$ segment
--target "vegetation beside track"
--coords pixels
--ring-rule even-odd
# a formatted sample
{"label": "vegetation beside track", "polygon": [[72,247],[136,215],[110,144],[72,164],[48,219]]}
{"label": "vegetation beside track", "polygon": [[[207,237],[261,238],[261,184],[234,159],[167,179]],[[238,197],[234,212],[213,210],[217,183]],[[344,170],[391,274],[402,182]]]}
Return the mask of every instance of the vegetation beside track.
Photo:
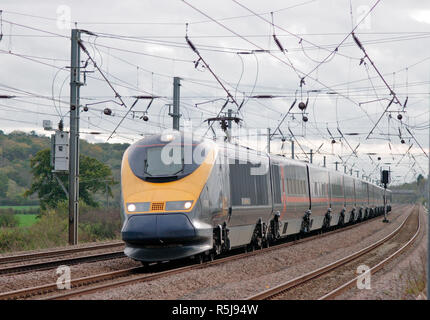
{"label": "vegetation beside track", "polygon": [[16,227],[18,226],[22,227],[26,227],[30,226],[36,222],[41,212],[39,206],[0,206],[0,227]]}
{"label": "vegetation beside track", "polygon": [[[19,220],[19,215],[9,214],[0,214],[0,253],[48,248],[67,245],[68,233],[68,218],[67,203],[63,202],[54,210],[48,210],[41,215],[31,224],[27,216],[24,221]],[[94,208],[81,204],[80,213],[79,238],[79,242],[90,242],[114,239],[119,239],[121,226],[119,208]],[[26,227],[21,226],[25,223],[30,224]]]}
{"label": "vegetation beside track", "polygon": [[[29,133],[20,131],[16,131],[6,134],[0,129],[0,209],[4,206],[10,206],[39,205],[40,202],[36,194],[30,197],[25,197],[24,192],[32,186],[31,160],[40,151],[50,147],[50,136],[40,135],[33,131]],[[119,182],[122,155],[129,144],[93,143],[84,140],[80,140],[81,154],[96,159],[109,167],[112,171],[113,179]],[[120,189],[118,184],[112,186],[113,199],[107,199],[105,195],[101,191],[94,195],[97,202],[102,203],[109,201],[111,203],[118,203],[120,198]]]}

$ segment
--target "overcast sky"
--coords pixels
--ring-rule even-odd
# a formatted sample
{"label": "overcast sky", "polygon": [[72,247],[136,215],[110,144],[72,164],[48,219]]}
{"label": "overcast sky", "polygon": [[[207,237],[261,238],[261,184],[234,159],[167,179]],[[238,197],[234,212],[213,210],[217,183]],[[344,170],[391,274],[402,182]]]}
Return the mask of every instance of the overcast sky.
{"label": "overcast sky", "polygon": [[[256,130],[275,129],[296,98],[296,105],[280,127],[287,140],[282,146],[278,131],[272,143],[272,151],[290,153],[289,128],[306,153],[320,148],[313,161],[321,165],[326,154],[328,166],[334,167],[334,161],[347,161],[347,167],[377,177],[380,167],[390,166],[397,181],[412,180],[420,173],[428,173],[428,162],[419,145],[428,150],[430,51],[430,6],[428,1],[381,0],[374,8],[376,1],[359,0],[211,1],[182,0],[132,1],[49,1],[3,0],[0,5],[2,12],[0,51],[0,95],[14,95],[14,99],[0,99],[0,129],[7,132],[18,130],[43,132],[41,120],[50,119],[55,125],[62,116],[67,130],[69,105],[70,26],[88,30],[98,36],[81,35],[90,54],[129,107],[134,101],[134,95],[158,95],[148,110],[149,122],[141,121],[142,112],[130,113],[109,142],[134,142],[144,134],[157,133],[172,125],[168,104],[172,104],[173,76],[181,77],[181,123],[192,123],[194,129],[207,129],[207,124],[204,120],[217,114],[228,95],[201,61],[195,68],[198,57],[185,42],[186,26],[188,22],[188,36],[203,58],[238,104],[244,101],[239,117],[243,119],[241,134],[248,130],[254,142]],[[81,88],[81,106],[88,104],[89,111],[81,114],[82,137],[91,141],[106,141],[128,109],[109,100],[119,102],[112,90],[90,62],[86,68],[86,85]],[[348,34],[358,25],[355,32],[376,67],[402,104],[409,98],[405,109],[396,102],[383,114],[392,97],[389,90],[367,58],[360,63],[364,54]],[[308,99],[307,124],[303,122],[297,103]],[[148,100],[140,100],[133,111],[145,111]],[[274,41],[273,32],[287,52],[282,53]],[[102,114],[106,106],[114,111],[113,117]],[[257,95],[272,95],[271,99],[251,98]],[[218,137],[223,137],[218,124],[214,124]],[[296,145],[299,159],[305,159],[300,148]],[[86,53],[81,53],[82,66],[87,59]],[[226,108],[237,109],[235,103],[229,103]],[[356,157],[350,155],[359,143]],[[370,136],[366,138],[379,119],[379,123]],[[338,127],[347,139],[340,139]],[[397,120],[398,113],[403,115],[402,123]],[[300,80],[304,76],[304,84],[300,88]],[[256,49],[267,51],[254,53]],[[93,136],[89,132],[102,133]],[[238,141],[245,144],[244,138]]]}

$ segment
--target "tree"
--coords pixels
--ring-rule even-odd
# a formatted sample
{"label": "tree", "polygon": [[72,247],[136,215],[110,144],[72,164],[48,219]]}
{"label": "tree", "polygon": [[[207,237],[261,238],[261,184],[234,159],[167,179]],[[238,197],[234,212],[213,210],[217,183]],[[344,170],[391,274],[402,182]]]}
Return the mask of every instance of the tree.
{"label": "tree", "polygon": [[417,183],[419,184],[424,178],[425,177],[421,174],[419,174],[417,178]]}
{"label": "tree", "polygon": [[8,189],[8,179],[7,175],[1,172],[0,173],[0,198],[1,198],[5,197]]}
{"label": "tree", "polygon": [[425,179],[423,175],[421,174],[419,174],[417,178],[417,182],[418,192],[422,195],[424,194],[425,188]]}
{"label": "tree", "polygon": [[[31,171],[33,175],[33,179],[31,187],[23,194],[28,197],[33,194],[37,193],[40,201],[40,205],[42,210],[49,208],[56,208],[58,203],[67,199],[66,195],[51,171],[50,160],[50,149],[45,149],[38,152],[30,161]],[[93,196],[98,192],[105,193],[112,197],[112,192],[111,188],[115,183],[110,167],[93,158],[81,155],[80,158],[80,175],[79,195],[81,200],[88,205],[96,207],[99,205]],[[61,174],[57,175],[68,191],[68,175]]]}

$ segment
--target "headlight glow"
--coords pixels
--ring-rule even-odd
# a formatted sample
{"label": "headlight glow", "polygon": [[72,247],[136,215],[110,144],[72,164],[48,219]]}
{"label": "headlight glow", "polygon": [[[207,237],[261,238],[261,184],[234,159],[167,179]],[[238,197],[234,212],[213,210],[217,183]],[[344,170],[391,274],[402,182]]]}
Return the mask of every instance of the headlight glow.
{"label": "headlight glow", "polygon": [[170,201],[166,202],[165,210],[168,211],[176,211],[187,210],[191,208],[193,203],[193,201],[189,201],[191,200],[187,201]]}
{"label": "headlight glow", "polygon": [[169,142],[173,140],[174,140],[174,135],[172,134],[166,134],[160,137],[162,138],[160,140],[163,142]]}
{"label": "headlight glow", "polygon": [[136,205],[134,204],[130,204],[127,206],[127,210],[130,212],[134,212],[136,209]]}

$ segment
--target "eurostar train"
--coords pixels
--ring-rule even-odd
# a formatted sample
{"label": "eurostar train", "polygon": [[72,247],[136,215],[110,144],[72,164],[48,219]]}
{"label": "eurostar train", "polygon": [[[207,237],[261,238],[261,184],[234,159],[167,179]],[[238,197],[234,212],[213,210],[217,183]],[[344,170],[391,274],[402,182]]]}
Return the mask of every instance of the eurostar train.
{"label": "eurostar train", "polygon": [[[209,140],[188,139],[181,133],[174,133],[147,137],[131,145],[123,155],[121,174],[121,208],[123,220],[122,238],[126,245],[125,254],[131,258],[145,263],[178,259],[189,257],[210,258],[234,248],[253,248],[265,246],[287,236],[305,234],[316,230],[321,231],[361,221],[384,213],[384,189],[378,186],[351,176],[303,162],[256,151],[231,144],[218,144]],[[386,190],[387,212],[391,210],[391,192]]]}

